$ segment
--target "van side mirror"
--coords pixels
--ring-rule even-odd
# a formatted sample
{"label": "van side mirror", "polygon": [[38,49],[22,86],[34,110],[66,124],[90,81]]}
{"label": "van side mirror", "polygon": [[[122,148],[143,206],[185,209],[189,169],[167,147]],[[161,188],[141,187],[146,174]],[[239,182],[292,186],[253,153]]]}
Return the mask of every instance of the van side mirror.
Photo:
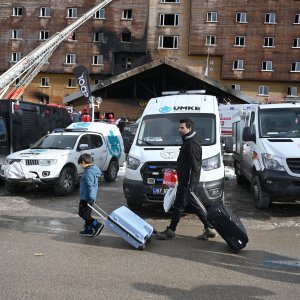
{"label": "van side mirror", "polygon": [[229,153],[233,153],[234,138],[232,137],[226,137],[224,139],[223,137],[224,145],[223,143],[224,147],[223,145],[224,152]]}
{"label": "van side mirror", "polygon": [[78,148],[79,148],[80,151],[82,151],[90,149],[89,145],[87,144],[80,144]]}
{"label": "van side mirror", "polygon": [[251,133],[251,131],[250,127],[245,127],[243,130],[242,137],[243,141],[251,141],[256,142],[256,138],[255,133]]}

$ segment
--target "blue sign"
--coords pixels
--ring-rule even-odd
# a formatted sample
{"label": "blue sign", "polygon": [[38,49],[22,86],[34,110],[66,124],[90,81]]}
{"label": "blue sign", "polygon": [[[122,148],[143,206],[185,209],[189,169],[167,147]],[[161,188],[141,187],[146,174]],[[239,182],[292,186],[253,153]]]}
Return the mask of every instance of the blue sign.
{"label": "blue sign", "polygon": [[164,106],[165,107],[161,107],[159,110],[160,113],[167,113],[171,111],[172,109],[172,107]]}

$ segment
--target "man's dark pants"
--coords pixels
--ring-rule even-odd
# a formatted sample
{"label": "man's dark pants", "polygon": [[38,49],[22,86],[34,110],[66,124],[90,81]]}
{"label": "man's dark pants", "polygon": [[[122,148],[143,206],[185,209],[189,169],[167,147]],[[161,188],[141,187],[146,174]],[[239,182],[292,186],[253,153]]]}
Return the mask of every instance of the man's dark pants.
{"label": "man's dark pants", "polygon": [[174,231],[176,230],[177,225],[179,222],[181,218],[185,208],[189,203],[191,207],[192,207],[194,211],[204,225],[204,228],[213,228],[213,226],[211,225],[207,219],[206,214],[193,199],[189,191],[186,191],[185,187],[181,185],[179,182],[177,189],[176,197],[174,203],[173,208],[173,212],[170,225],[171,226],[167,227]]}

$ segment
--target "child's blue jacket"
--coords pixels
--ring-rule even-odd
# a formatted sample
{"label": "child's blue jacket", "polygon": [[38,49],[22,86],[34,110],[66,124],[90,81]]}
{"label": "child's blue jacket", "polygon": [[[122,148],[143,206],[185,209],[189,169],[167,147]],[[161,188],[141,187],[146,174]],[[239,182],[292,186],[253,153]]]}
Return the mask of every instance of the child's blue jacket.
{"label": "child's blue jacket", "polygon": [[96,201],[98,188],[98,178],[100,177],[101,173],[99,167],[95,165],[91,165],[91,166],[85,168],[84,172],[80,180],[80,199],[86,201]]}

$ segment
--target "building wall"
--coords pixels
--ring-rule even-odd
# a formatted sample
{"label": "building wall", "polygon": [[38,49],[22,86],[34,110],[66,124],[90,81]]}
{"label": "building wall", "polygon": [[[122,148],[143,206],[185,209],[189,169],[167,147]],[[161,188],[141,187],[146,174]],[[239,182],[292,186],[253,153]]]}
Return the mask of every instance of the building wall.
{"label": "building wall", "polygon": [[[168,57],[181,64],[230,86],[240,87],[240,91],[259,101],[265,101],[266,97],[275,101],[281,101],[285,99],[289,87],[295,87],[300,96],[300,72],[290,72],[291,63],[296,61],[300,63],[300,48],[293,48],[292,43],[295,38],[300,38],[300,24],[293,24],[294,14],[300,14],[299,1],[272,0],[264,1],[263,6],[259,0],[226,0],[222,1],[212,0],[199,1],[192,0],[188,1],[182,0],[178,3],[163,3],[157,0],[113,0],[105,9],[105,19],[91,19],[76,30],[76,40],[68,39],[60,44],[40,73],[25,90],[24,99],[35,101],[48,98],[50,102],[61,103],[64,96],[79,90],[68,86],[68,80],[73,78],[73,69],[75,65],[84,65],[89,69],[91,82],[103,80],[156,59],[164,57]],[[79,17],[100,2],[95,0],[43,1],[6,1],[0,7],[0,73],[14,65],[10,62],[12,52],[20,52],[25,55],[42,43],[39,39],[39,31],[48,29],[50,36],[63,29],[74,20],[66,18],[66,8],[77,7]],[[178,45],[176,49],[159,47],[159,36],[178,36]],[[159,23],[161,14],[179,14],[178,26],[163,25]],[[266,12],[276,12],[276,24],[263,24]],[[274,37],[276,47],[270,48],[261,47],[265,36]],[[42,6],[51,6],[51,18],[39,18],[40,10]],[[262,60],[271,60],[273,64],[273,71],[261,71]],[[236,12],[247,12],[247,23],[236,23]],[[246,44],[243,48],[234,46],[235,36],[245,36]],[[244,60],[244,70],[233,70],[233,62],[236,58]],[[206,35],[216,35],[216,46],[205,46]],[[18,39],[11,39],[11,29],[22,29],[22,37]],[[66,64],[66,54],[76,53],[76,64]],[[103,65],[93,65],[92,61],[93,55],[103,55]],[[217,12],[217,22],[207,22],[207,12]],[[22,16],[12,16],[12,9],[17,6],[23,7]],[[97,42],[93,41],[94,32],[103,32],[104,40]],[[123,32],[131,32],[131,42],[121,42]],[[269,87],[269,95],[258,95],[259,86]],[[132,17],[126,20],[122,19],[123,10],[132,9]],[[49,77],[50,87],[41,87],[41,77]]]}

